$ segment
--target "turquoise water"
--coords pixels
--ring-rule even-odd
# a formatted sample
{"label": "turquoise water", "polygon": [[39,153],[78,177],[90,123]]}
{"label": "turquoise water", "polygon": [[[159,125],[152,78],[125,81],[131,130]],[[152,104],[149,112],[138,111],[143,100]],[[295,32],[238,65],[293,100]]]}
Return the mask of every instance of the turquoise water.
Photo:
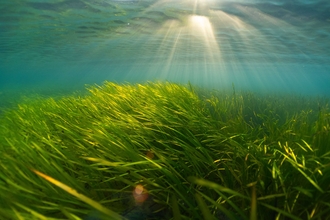
{"label": "turquoise water", "polygon": [[37,0],[2,0],[0,6],[0,98],[7,99],[17,92],[38,91],[45,93],[60,90],[68,92],[83,88],[85,84],[101,83],[105,80],[120,82],[143,82],[152,80],[164,80],[185,83],[189,81],[193,84],[210,88],[231,88],[233,83],[238,90],[250,90],[258,92],[293,93],[307,95],[330,95],[330,1],[312,0],[251,1],[237,0],[232,1],[210,0],[52,0],[45,1]]}

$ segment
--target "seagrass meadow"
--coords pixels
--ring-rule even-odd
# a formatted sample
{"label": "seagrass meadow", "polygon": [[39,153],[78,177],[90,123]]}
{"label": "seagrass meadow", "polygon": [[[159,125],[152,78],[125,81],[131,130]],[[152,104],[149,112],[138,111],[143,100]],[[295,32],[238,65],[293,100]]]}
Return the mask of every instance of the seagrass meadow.
{"label": "seagrass meadow", "polygon": [[102,85],[88,86],[88,93],[69,95],[58,98],[34,98],[2,112],[0,122],[0,219],[176,219],[238,219],[242,220],[271,219],[330,219],[330,113],[328,98],[266,94],[258,94],[246,91],[212,91],[192,86],[167,82],[151,82],[143,84],[117,84],[107,81]]}

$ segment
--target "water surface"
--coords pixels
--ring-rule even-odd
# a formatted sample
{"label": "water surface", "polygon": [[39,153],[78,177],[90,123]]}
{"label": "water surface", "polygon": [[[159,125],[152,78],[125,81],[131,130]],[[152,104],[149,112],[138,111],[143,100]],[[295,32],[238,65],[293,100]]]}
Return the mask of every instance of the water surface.
{"label": "water surface", "polygon": [[3,94],[9,91],[18,91],[24,88],[44,90],[69,89],[75,90],[81,88],[86,84],[101,83],[105,80],[120,82],[142,82],[153,80],[165,80],[184,83],[189,82],[201,86],[219,88],[231,88],[233,83],[237,89],[250,90],[260,92],[295,93],[307,95],[328,95],[330,82],[330,1],[306,0],[249,1],[239,0],[231,1],[209,0],[97,0],[90,1],[78,0],[53,0],[49,1],[29,0],[13,0],[0,2],[0,90]]}

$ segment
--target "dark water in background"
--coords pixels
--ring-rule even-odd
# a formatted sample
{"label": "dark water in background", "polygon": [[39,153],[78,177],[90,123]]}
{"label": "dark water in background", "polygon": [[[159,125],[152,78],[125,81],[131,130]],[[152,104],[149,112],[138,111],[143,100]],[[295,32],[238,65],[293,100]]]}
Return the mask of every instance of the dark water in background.
{"label": "dark water in background", "polygon": [[144,82],[150,80],[166,80],[184,83],[189,82],[210,88],[231,88],[233,82],[237,90],[246,89],[259,92],[292,93],[307,95],[330,95],[330,0],[299,0],[251,1],[239,0],[228,1],[216,0],[49,0],[0,0],[0,100],[8,97],[15,92],[38,89],[42,92],[60,90],[73,91],[81,88],[86,84],[100,83],[105,80],[120,82]]}

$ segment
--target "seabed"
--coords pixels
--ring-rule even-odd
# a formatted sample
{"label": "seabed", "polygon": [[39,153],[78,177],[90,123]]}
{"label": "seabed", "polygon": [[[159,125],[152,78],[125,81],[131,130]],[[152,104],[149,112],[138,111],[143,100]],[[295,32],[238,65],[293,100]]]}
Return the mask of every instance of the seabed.
{"label": "seabed", "polygon": [[144,84],[118,84],[106,82],[101,86],[88,86],[89,93],[80,96],[76,94],[60,98],[35,98],[5,111],[0,118],[0,219],[176,219],[241,219],[245,220],[268,219],[327,219],[330,215],[330,119],[329,100],[321,97],[307,97],[276,95],[261,95],[250,92],[224,91],[210,91],[192,86],[171,83],[151,82]]}

